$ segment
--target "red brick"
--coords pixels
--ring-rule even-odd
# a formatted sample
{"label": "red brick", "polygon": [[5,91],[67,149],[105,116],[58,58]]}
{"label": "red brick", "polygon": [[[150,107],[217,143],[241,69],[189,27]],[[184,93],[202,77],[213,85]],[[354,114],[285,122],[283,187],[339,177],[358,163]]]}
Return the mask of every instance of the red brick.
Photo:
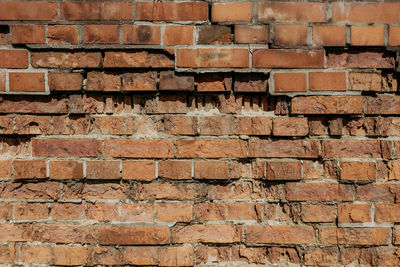
{"label": "red brick", "polygon": [[10,160],[0,160],[0,178],[11,178],[12,174],[12,161]]}
{"label": "red brick", "polygon": [[132,226],[128,227],[116,226],[101,226],[99,233],[99,244],[106,245],[135,245],[158,244],[168,244],[170,241],[170,235],[169,230],[167,226]]}
{"label": "red brick", "polygon": [[288,262],[295,263],[300,263],[301,259],[299,253],[295,248],[269,247],[267,251],[268,251],[267,256],[269,261],[273,263],[290,263]]}
{"label": "red brick", "polygon": [[174,61],[170,59],[167,55],[163,54],[144,51],[136,52],[115,52],[109,51],[111,52],[105,52],[103,67],[108,68],[169,68],[174,67]]}
{"label": "red brick", "polygon": [[17,179],[32,179],[45,178],[47,177],[46,172],[46,165],[45,161],[41,160],[15,160],[14,163],[14,178]]}
{"label": "red brick", "polygon": [[316,239],[315,234],[315,230],[310,226],[298,226],[276,225],[272,226],[252,225],[248,225],[246,228],[246,242],[251,243],[266,244],[264,243],[273,244],[310,244],[315,243]]}
{"label": "red brick", "polygon": [[184,75],[177,73],[173,71],[162,71],[160,72],[159,81],[159,89],[162,90],[166,90],[187,91],[193,91],[194,89],[194,77],[191,75]]}
{"label": "red brick", "polygon": [[327,60],[326,62],[327,68],[376,68],[383,69],[387,68],[389,69],[393,68],[395,64],[395,60],[393,56],[387,55],[382,52],[372,52],[356,51],[346,53],[337,53],[333,52],[327,54]]}
{"label": "red brick", "polygon": [[313,26],[313,41],[315,45],[320,46],[345,46],[346,42],[346,30],[345,26],[322,25],[321,25],[315,25],[317,26]]}
{"label": "red brick", "polygon": [[50,73],[48,74],[49,84],[49,88],[50,90],[61,91],[79,91],[82,89],[82,85],[83,79],[81,74],[79,73]]}
{"label": "red brick", "polygon": [[383,46],[385,37],[384,36],[384,26],[351,26],[351,45],[360,46]]}
{"label": "red brick", "polygon": [[110,203],[87,203],[86,214],[87,212],[87,219],[89,220],[102,221],[118,221],[119,217],[118,213],[119,211],[118,204]]}
{"label": "red brick", "polygon": [[86,90],[89,91],[106,91],[106,92],[110,91],[117,92],[121,90],[121,80],[120,75],[104,73],[105,72],[89,72],[87,75],[87,79]]}
{"label": "red brick", "polygon": [[0,227],[0,238],[1,242],[7,242],[28,241],[32,241],[32,238],[31,225],[25,224],[1,224]]}
{"label": "red brick", "polygon": [[[252,17],[252,12],[253,2],[228,2],[226,3],[212,3],[211,8],[211,21],[216,22],[239,22],[243,21],[246,22],[250,22]],[[226,11],[229,10],[229,12]]]}
{"label": "red brick", "polygon": [[232,225],[212,225],[209,224],[205,225],[197,225],[177,226],[173,227],[172,232],[172,239],[174,243],[195,243],[199,242],[210,243],[227,243],[240,242],[242,238],[242,226]]}
{"label": "red brick", "polygon": [[120,161],[87,161],[86,164],[86,178],[89,179],[120,179]]}
{"label": "red brick", "polygon": [[237,117],[236,124],[236,134],[245,135],[270,135],[271,133],[272,125],[272,121],[271,117]]}
{"label": "red brick", "polygon": [[199,134],[202,135],[233,135],[235,130],[234,128],[235,124],[234,118],[226,116],[222,117],[213,116],[207,117],[199,117],[198,120]]}
{"label": "red brick", "polygon": [[349,74],[349,86],[351,90],[360,91],[381,91],[383,86],[382,85],[382,76],[378,73],[360,73],[352,72],[350,73]]}
{"label": "red brick", "polygon": [[85,25],[84,30],[85,31],[84,38],[84,43],[87,44],[117,44],[120,42],[119,33],[119,25]]}
{"label": "red brick", "polygon": [[269,30],[268,26],[264,25],[251,26],[245,25],[235,25],[234,32],[235,43],[247,43],[260,44],[264,44],[268,43],[269,39]]}
{"label": "red brick", "polygon": [[327,140],[322,142],[322,154],[324,158],[356,157],[367,158],[381,158],[381,143],[377,140]]}
{"label": "red brick", "polygon": [[40,68],[96,68],[100,67],[101,59],[101,54],[96,52],[89,53],[81,52],[72,53],[60,52],[34,52],[31,56],[31,63],[33,67]]}
{"label": "red brick", "polygon": [[111,247],[89,247],[88,250],[88,265],[116,265],[121,263],[122,261],[122,256],[120,251],[119,248]]}
{"label": "red brick", "polygon": [[169,160],[165,161],[159,161],[158,164],[158,173],[159,177],[169,179],[191,179],[192,176],[191,171],[192,167],[190,166],[192,165],[190,161],[182,161]]}
{"label": "red brick", "polygon": [[22,245],[20,248],[19,255],[20,261],[24,263],[25,263],[48,264],[49,266],[52,262],[52,247],[49,245]]}
{"label": "red brick", "polygon": [[156,91],[157,89],[157,72],[145,72],[143,73],[126,73],[122,75],[122,79],[123,89],[125,91]]}
{"label": "red brick", "polygon": [[293,114],[361,114],[363,110],[363,100],[361,96],[305,96],[303,97],[296,97],[292,99],[291,110]]}
{"label": "red brick", "polygon": [[34,224],[32,228],[34,239],[34,241],[44,242],[61,243],[69,244],[70,243],[78,243],[82,244],[89,243],[97,243],[98,237],[98,226],[88,226],[66,225],[61,225],[39,224]]}
{"label": "red brick", "polygon": [[293,117],[275,117],[273,120],[273,135],[278,136],[304,136],[308,135],[309,132],[308,127],[308,122],[307,118]]}
{"label": "red brick", "polygon": [[357,199],[363,201],[387,201],[394,202],[395,194],[390,186],[390,184],[379,184],[373,183],[375,184],[370,184],[357,186]]}
{"label": "red brick", "polygon": [[204,202],[206,203],[198,203],[194,204],[193,209],[193,220],[204,221],[222,221],[226,220],[226,209],[225,204],[221,203],[210,203]]}
{"label": "red brick", "polygon": [[197,118],[195,117],[183,116],[167,116],[169,117],[164,117],[164,129],[165,133],[175,135],[195,135],[197,132]]}
{"label": "red brick", "polygon": [[196,76],[197,90],[199,92],[222,92],[231,91],[232,85],[232,79],[230,76],[222,74],[216,73],[203,73],[205,74],[200,74]]}
{"label": "red brick", "polygon": [[25,1],[15,2],[8,1],[0,3],[0,20],[57,20],[57,3],[48,1]]}
{"label": "red brick", "polygon": [[307,78],[306,73],[274,73],[274,92],[306,92],[307,90]]}
{"label": "red brick", "polygon": [[181,246],[183,247],[170,247],[160,248],[159,255],[160,265],[163,266],[192,266],[194,263],[194,251],[193,247],[185,246]]}
{"label": "red brick", "polygon": [[140,200],[152,200],[156,199],[179,200],[192,200],[197,199],[203,197],[207,194],[206,188],[204,184],[180,183],[154,183],[150,184],[139,184],[136,191],[136,195],[135,199]]}
{"label": "red brick", "polygon": [[400,26],[389,26],[388,41],[388,45],[391,46],[400,46]]}
{"label": "red brick", "polygon": [[364,113],[367,114],[377,114],[381,115],[386,114],[399,114],[400,112],[400,98],[396,95],[383,95],[379,94],[376,96],[366,96],[363,98],[364,102]]}
{"label": "red brick", "polygon": [[293,46],[307,45],[307,26],[305,25],[275,25],[274,45]]}
{"label": "red brick", "polygon": [[105,140],[105,152],[106,156],[117,157],[141,158],[145,157],[152,158],[168,158],[173,157],[173,144],[171,140],[127,140],[120,139],[118,140],[115,139],[111,140]]}
{"label": "red brick", "polygon": [[159,261],[158,260],[158,247],[150,247],[143,246],[139,247],[124,247],[124,260],[126,264],[143,265],[158,265]]}
{"label": "red brick", "polygon": [[304,259],[305,265],[310,266],[308,265],[319,266],[335,266],[339,265],[339,252],[338,248],[334,247],[325,247],[321,248],[315,247],[317,248],[308,248],[305,250]]}
{"label": "red brick", "polygon": [[177,50],[177,58],[176,65],[177,67],[196,68],[244,68],[249,67],[249,50],[237,48],[233,49],[227,48],[207,48],[187,49],[183,48]]}
{"label": "red brick", "polygon": [[32,203],[20,202],[16,202],[14,205],[14,219],[17,220],[33,220],[48,219],[49,217],[49,207],[47,203]]}
{"label": "red brick", "polygon": [[133,204],[129,203],[125,203],[121,205],[120,210],[120,219],[121,221],[130,222],[152,222],[154,221],[155,213],[154,205],[153,204],[145,203]]}
{"label": "red brick", "polygon": [[85,215],[85,209],[84,204],[80,203],[56,203],[52,205],[51,210],[51,216],[52,220],[84,220],[86,216]]}
{"label": "red brick", "polygon": [[390,236],[390,228],[383,228],[379,227],[373,228],[365,228],[367,227],[359,228],[345,228],[327,227],[323,227],[319,229],[319,240],[321,244],[333,244],[356,245],[384,245],[389,244]]}
{"label": "red brick", "polygon": [[158,203],[157,206],[157,221],[160,222],[190,222],[191,218],[191,211],[192,205],[189,203]]}
{"label": "red brick", "polygon": [[165,27],[164,38],[164,44],[167,45],[192,45],[193,43],[193,37],[194,27],[189,25],[188,26],[184,25],[168,25]]}
{"label": "red brick", "polygon": [[235,92],[266,92],[267,90],[267,86],[268,80],[265,75],[252,73],[252,74],[247,73],[245,74],[237,74],[235,75],[234,88]]}
{"label": "red brick", "polygon": [[341,180],[354,181],[374,181],[375,179],[375,166],[374,162],[353,162],[345,161],[347,162],[342,162],[340,163],[341,169],[340,178]]}
{"label": "red brick", "polygon": [[12,25],[11,27],[12,39],[12,43],[15,44],[42,44],[46,43],[45,25]]}
{"label": "red brick", "polygon": [[32,183],[3,182],[0,185],[1,192],[0,195],[1,198],[10,198],[33,199],[51,199],[55,200],[59,198],[60,191],[60,187],[58,183],[54,182]]}
{"label": "red brick", "polygon": [[228,179],[228,163],[223,161],[195,161],[194,164],[194,178],[199,179]]}
{"label": "red brick", "polygon": [[162,114],[169,113],[173,114],[182,113],[187,113],[188,109],[187,104],[187,100],[185,96],[183,95],[178,94],[176,95],[161,95],[157,98],[154,98],[146,101],[144,108],[144,112],[148,114]]}
{"label": "red brick", "polygon": [[201,140],[177,140],[176,144],[177,146],[177,158],[213,158],[230,157],[245,158],[247,153],[244,141],[235,139],[215,140],[210,139],[208,140],[205,139]]}
{"label": "red brick", "polygon": [[285,22],[327,22],[326,3],[316,3],[282,2],[262,2],[258,4],[258,20],[262,22],[270,21]]}
{"label": "red brick", "polygon": [[232,31],[230,27],[222,25],[202,25],[197,27],[197,44],[215,44],[213,45],[222,44],[231,44],[232,42]]}
{"label": "red brick", "polygon": [[301,180],[301,163],[300,161],[290,162],[277,162],[269,161],[271,162],[267,162],[267,180]]}
{"label": "red brick", "polygon": [[149,44],[160,45],[161,41],[161,28],[160,26],[150,25],[123,25],[123,43],[126,44]]}
{"label": "red brick", "polygon": [[20,115],[22,116],[17,116],[15,120],[15,133],[20,134],[50,134],[51,132],[51,117],[49,116],[42,116],[24,115]]}
{"label": "red brick", "polygon": [[303,222],[309,222],[313,223],[324,222],[334,222],[336,218],[335,213],[335,208],[333,205],[317,204],[302,204],[301,207],[301,215]]}
{"label": "red brick", "polygon": [[344,72],[310,72],[309,75],[310,90],[315,91],[323,91],[327,90],[332,91],[346,91],[347,86],[346,83],[346,73]]}
{"label": "red brick", "polygon": [[318,150],[318,143],[314,140],[272,140],[250,139],[249,144],[249,157],[275,157],[279,158],[284,157],[297,158],[295,157],[308,158],[317,158],[319,153]]}
{"label": "red brick", "polygon": [[253,52],[253,67],[256,68],[315,68],[324,68],[324,52],[321,50],[312,50],[290,49],[258,49]]}
{"label": "red brick", "polygon": [[257,221],[261,220],[262,209],[260,203],[238,202],[236,203],[227,203],[227,220],[257,220]]}
{"label": "red brick", "polygon": [[399,23],[400,19],[398,15],[400,11],[400,3],[350,3],[352,2],[346,3],[334,2],[336,3],[332,3],[332,23],[343,22],[354,22],[377,23]]}
{"label": "red brick", "polygon": [[78,44],[78,33],[77,26],[75,25],[48,25],[48,30],[47,39],[49,44]]}
{"label": "red brick", "polygon": [[400,208],[399,204],[375,204],[375,216],[374,221],[379,222],[399,222],[400,220]]}
{"label": "red brick", "polygon": [[45,74],[43,73],[9,73],[10,91],[19,92],[44,92],[45,90]]}
{"label": "red brick", "polygon": [[312,183],[287,183],[285,186],[286,195],[286,199],[290,201],[326,201],[349,200],[353,200],[353,193],[350,188],[340,184],[332,182],[314,182]]}
{"label": "red brick", "polygon": [[135,20],[156,21],[204,21],[208,20],[208,4],[204,2],[137,2],[135,6]]}
{"label": "red brick", "polygon": [[156,165],[154,161],[123,161],[122,164],[122,178],[125,179],[146,180],[152,180],[156,178]]}
{"label": "red brick", "polygon": [[370,204],[339,204],[338,207],[338,219],[337,217],[338,223],[356,223],[367,222],[371,222],[371,216],[370,212],[371,206]]}
{"label": "red brick", "polygon": [[6,91],[6,74],[5,72],[3,73],[4,72],[0,73],[0,91],[4,91],[2,92]]}
{"label": "red brick", "polygon": [[108,21],[113,20],[117,21],[124,20],[132,20],[132,3],[123,1],[119,2],[120,1],[107,2],[109,1],[103,1],[101,2],[62,2],[60,8],[61,19],[68,20],[99,20]]}
{"label": "red brick", "polygon": [[87,248],[85,247],[79,247],[61,246],[57,246],[53,248],[54,250],[54,263],[57,265],[65,265],[69,266],[80,265],[84,265],[86,264],[87,256]]}
{"label": "red brick", "polygon": [[[22,69],[24,69],[28,67],[28,51],[26,50],[0,50],[0,68]],[[1,2],[0,5],[2,4]]]}
{"label": "red brick", "polygon": [[102,147],[102,142],[98,140],[88,139],[32,139],[32,154],[36,156],[44,156],[67,157],[71,156],[80,157],[93,157],[101,155]]}

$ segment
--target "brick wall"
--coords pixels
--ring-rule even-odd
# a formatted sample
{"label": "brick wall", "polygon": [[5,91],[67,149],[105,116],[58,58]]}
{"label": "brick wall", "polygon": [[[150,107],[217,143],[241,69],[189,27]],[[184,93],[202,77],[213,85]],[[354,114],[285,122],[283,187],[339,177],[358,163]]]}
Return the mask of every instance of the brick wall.
{"label": "brick wall", "polygon": [[237,266],[342,266],[400,266],[400,139],[400,101],[398,78],[400,35],[400,3],[395,1],[282,1],[229,2],[225,1],[69,1],[0,1],[0,265],[42,265]]}

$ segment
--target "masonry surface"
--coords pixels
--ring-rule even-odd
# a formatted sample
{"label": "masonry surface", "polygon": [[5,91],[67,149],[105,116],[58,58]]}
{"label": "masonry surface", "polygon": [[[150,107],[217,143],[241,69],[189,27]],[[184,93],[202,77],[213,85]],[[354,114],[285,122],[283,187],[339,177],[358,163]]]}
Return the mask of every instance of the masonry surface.
{"label": "masonry surface", "polygon": [[282,266],[400,266],[400,100],[398,78],[400,35],[400,3],[396,1],[243,1],[68,1],[0,1],[0,266],[9,266]]}

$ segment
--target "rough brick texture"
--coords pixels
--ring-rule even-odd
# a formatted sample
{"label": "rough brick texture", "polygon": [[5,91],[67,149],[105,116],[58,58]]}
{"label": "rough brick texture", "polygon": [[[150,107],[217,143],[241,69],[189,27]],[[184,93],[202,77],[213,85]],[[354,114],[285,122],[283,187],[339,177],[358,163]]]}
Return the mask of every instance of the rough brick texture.
{"label": "rough brick texture", "polygon": [[199,267],[314,266],[400,266],[400,98],[399,93],[400,33],[400,2],[392,0],[329,0],[219,1],[75,0],[0,0],[0,266],[195,266]]}

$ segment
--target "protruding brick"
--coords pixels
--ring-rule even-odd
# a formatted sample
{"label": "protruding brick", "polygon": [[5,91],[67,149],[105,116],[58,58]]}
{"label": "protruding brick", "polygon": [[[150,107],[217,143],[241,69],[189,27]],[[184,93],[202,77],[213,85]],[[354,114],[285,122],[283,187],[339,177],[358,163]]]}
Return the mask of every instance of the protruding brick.
{"label": "protruding brick", "polygon": [[177,67],[196,68],[245,68],[249,67],[249,49],[234,48],[236,49],[226,48],[209,48],[187,49],[177,49],[177,61],[176,63]]}
{"label": "protruding brick", "polygon": [[44,44],[46,41],[45,26],[43,25],[14,25],[11,27],[12,37],[12,43],[15,44]]}
{"label": "protruding brick", "polygon": [[167,55],[160,53],[151,53],[146,51],[138,52],[115,52],[111,51],[109,52],[105,52],[104,63],[103,63],[105,68],[169,68],[174,67],[174,61],[170,59]]}
{"label": "protruding brick", "polygon": [[161,42],[161,28],[160,26],[150,25],[123,25],[123,43],[126,44],[150,44],[159,45]]}
{"label": "protruding brick", "polygon": [[347,87],[346,78],[346,73],[344,72],[310,72],[309,75],[309,84],[310,90],[315,91],[345,91]]}
{"label": "protruding brick", "polygon": [[275,25],[274,31],[275,29],[274,44],[276,45],[291,46],[295,46],[306,45],[307,43],[307,26],[305,25]]}
{"label": "protruding brick", "polygon": [[384,36],[384,27],[383,25],[381,26],[351,26],[351,45],[360,46],[383,46],[385,37]]}
{"label": "protruding brick", "polygon": [[282,49],[258,49],[253,52],[253,67],[258,68],[324,68],[324,52],[321,50]]}
{"label": "protruding brick", "polygon": [[[240,21],[248,22],[252,19],[252,10],[253,2],[227,2],[225,3],[212,3],[211,10],[211,20],[214,22],[242,22]],[[229,10],[229,12],[225,11]]]}
{"label": "protruding brick", "polygon": [[48,25],[48,30],[47,39],[49,44],[78,44],[78,33],[77,26],[75,25]]}
{"label": "protruding brick", "polygon": [[269,180],[301,180],[301,163],[300,161],[288,162],[289,161],[283,162],[277,162],[269,161],[271,162],[267,162],[267,175],[266,179]]}
{"label": "protruding brick", "polygon": [[316,46],[345,46],[346,42],[346,30],[345,26],[322,25],[316,25],[314,26],[313,27],[313,41]]}
{"label": "protruding brick", "polygon": [[259,2],[258,5],[258,20],[261,22],[273,21],[282,22],[327,22],[326,3],[314,3],[292,2]]}
{"label": "protruding brick", "polygon": [[109,21],[132,20],[132,3],[124,1],[114,1],[110,2],[106,1],[102,1],[100,2],[65,2],[61,3],[60,10],[61,19],[75,21],[79,21],[92,20]]}
{"label": "protruding brick", "polygon": [[48,74],[49,84],[49,88],[50,90],[61,91],[79,91],[82,89],[82,85],[83,79],[81,74],[79,73],[50,73]]}
{"label": "protruding brick", "polygon": [[121,226],[101,226],[99,233],[99,244],[108,245],[135,245],[158,244],[168,244],[170,241],[170,237],[169,230],[167,226],[128,226],[125,227]]}
{"label": "protruding brick", "polygon": [[355,181],[374,181],[375,179],[375,166],[374,162],[356,162],[344,161],[340,163],[341,169],[341,174],[340,179],[342,180]]}
{"label": "protruding brick", "polygon": [[34,52],[31,56],[31,63],[33,67],[40,68],[96,68],[100,67],[101,59],[101,54],[96,52],[87,52],[89,53],[81,52],[72,53],[60,52]]}
{"label": "protruding brick", "polygon": [[260,44],[264,44],[268,43],[269,39],[269,27],[265,25],[250,26],[246,25],[235,25],[234,32],[234,37],[235,43],[241,43]]}
{"label": "protruding brick", "polygon": [[135,20],[156,21],[203,21],[208,20],[208,3],[202,2],[137,2],[135,6]]}

